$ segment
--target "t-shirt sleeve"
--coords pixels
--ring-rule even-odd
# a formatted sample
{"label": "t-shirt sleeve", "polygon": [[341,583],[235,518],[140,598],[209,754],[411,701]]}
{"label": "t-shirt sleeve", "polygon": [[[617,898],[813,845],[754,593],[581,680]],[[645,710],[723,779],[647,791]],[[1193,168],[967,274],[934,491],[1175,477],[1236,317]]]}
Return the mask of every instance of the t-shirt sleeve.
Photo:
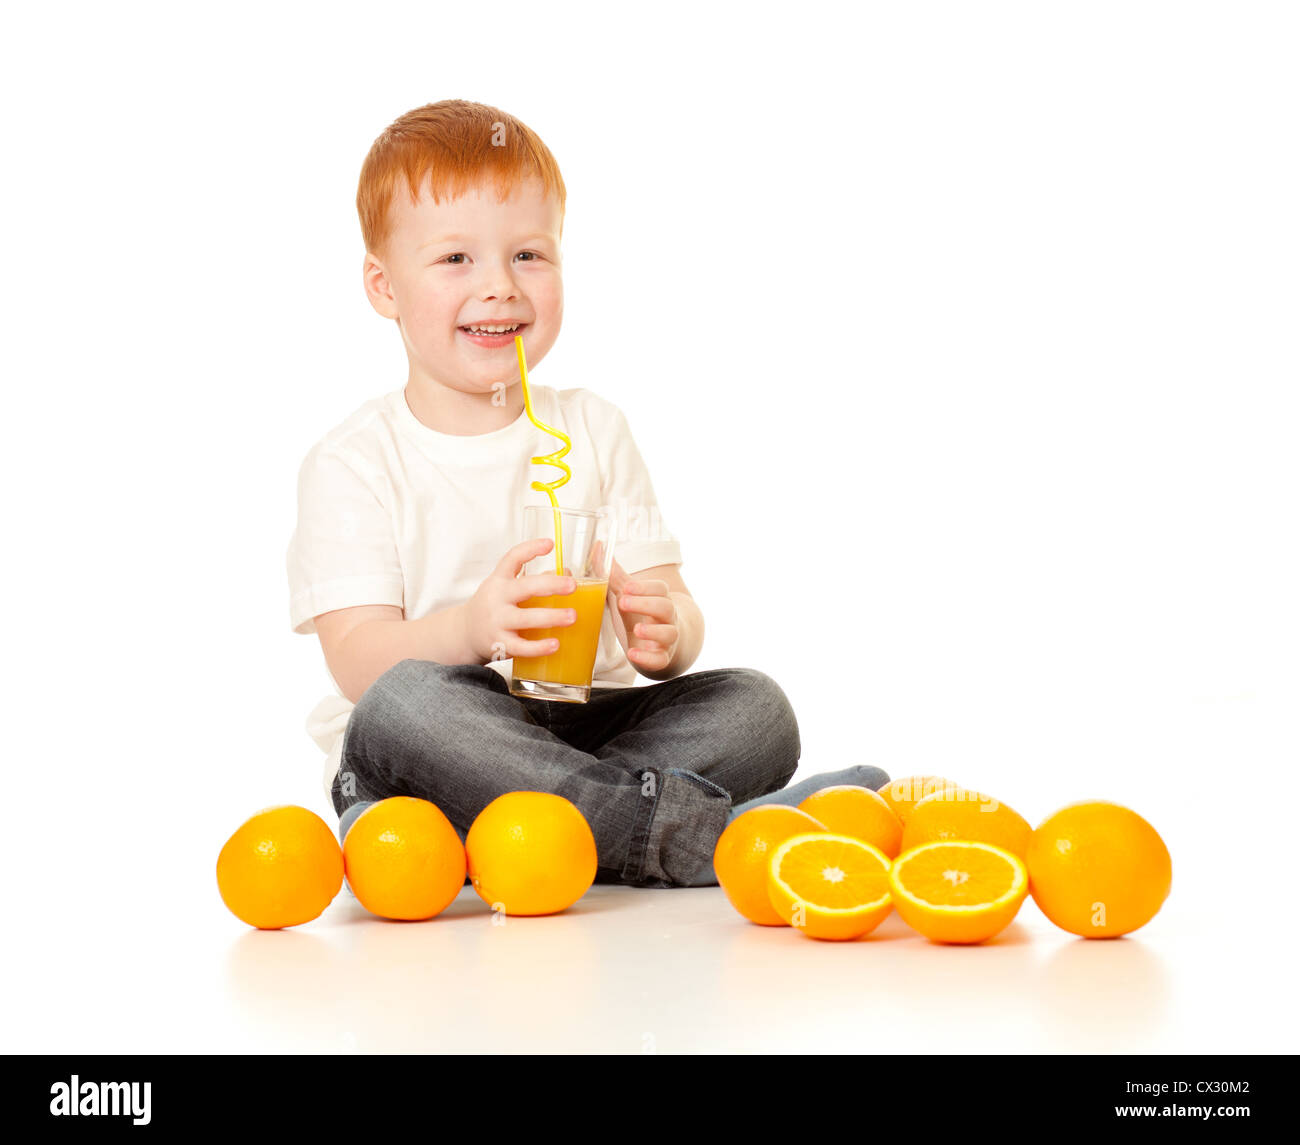
{"label": "t-shirt sleeve", "polygon": [[298,518],[286,555],[290,598],[291,631],[307,635],[316,631],[313,617],[332,610],[363,605],[404,605],[403,580],[391,516],[384,503],[384,479],[367,474],[363,466],[334,449],[318,443],[305,458],[298,479]]}
{"label": "t-shirt sleeve", "polygon": [[682,564],[682,557],[679,542],[669,530],[658,505],[649,471],[633,437],[626,417],[615,405],[597,399],[597,421],[605,423],[595,427],[598,443],[607,445],[602,458],[602,493],[605,504],[614,514],[616,524],[615,559],[628,575],[658,565]]}

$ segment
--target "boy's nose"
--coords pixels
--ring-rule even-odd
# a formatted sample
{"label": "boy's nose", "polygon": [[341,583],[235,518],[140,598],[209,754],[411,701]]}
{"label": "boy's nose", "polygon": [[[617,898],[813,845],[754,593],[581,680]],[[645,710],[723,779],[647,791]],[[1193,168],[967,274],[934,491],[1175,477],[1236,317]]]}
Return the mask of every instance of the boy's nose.
{"label": "boy's nose", "polygon": [[480,296],[483,301],[509,301],[517,299],[518,295],[517,287],[509,271],[500,267],[485,269],[480,286]]}

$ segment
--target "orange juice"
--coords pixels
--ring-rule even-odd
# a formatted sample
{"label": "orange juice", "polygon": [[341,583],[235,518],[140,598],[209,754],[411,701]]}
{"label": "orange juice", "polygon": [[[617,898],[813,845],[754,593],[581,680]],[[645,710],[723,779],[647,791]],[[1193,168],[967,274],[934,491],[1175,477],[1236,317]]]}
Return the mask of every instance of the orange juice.
{"label": "orange juice", "polygon": [[557,652],[539,657],[515,657],[513,663],[514,678],[584,688],[591,684],[607,594],[607,580],[578,580],[574,593],[527,598],[519,607],[572,608],[577,612],[574,625],[545,628],[520,630],[518,635],[527,640],[559,639]]}

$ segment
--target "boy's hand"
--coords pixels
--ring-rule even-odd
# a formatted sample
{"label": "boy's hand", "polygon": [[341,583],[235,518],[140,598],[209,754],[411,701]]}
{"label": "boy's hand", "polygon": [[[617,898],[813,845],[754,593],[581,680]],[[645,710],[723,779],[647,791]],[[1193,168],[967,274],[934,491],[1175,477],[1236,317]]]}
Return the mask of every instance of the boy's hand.
{"label": "boy's hand", "polygon": [[630,580],[615,560],[612,564],[609,587],[613,597],[616,628],[622,628],[621,634],[630,662],[639,669],[650,672],[662,671],[672,662],[680,636],[676,605],[670,594],[670,585],[659,579]]}
{"label": "boy's hand", "polygon": [[557,650],[559,642],[555,639],[527,640],[518,635],[520,630],[567,626],[576,622],[576,610],[564,608],[519,607],[520,602],[532,597],[569,594],[576,590],[575,578],[552,573],[518,576],[526,562],[550,551],[555,543],[551,538],[540,538],[523,542],[511,548],[463,607],[466,644],[478,663],[520,657],[545,656]]}

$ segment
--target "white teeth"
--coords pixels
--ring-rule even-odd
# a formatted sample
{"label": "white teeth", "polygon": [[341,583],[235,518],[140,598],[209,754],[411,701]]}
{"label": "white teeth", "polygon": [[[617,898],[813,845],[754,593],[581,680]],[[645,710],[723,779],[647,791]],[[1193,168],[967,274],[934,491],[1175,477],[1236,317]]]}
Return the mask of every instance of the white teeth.
{"label": "white teeth", "polygon": [[471,326],[467,328],[471,333],[490,334],[498,334],[508,332],[512,332],[518,329],[519,324],[507,326],[502,325],[484,326]]}

